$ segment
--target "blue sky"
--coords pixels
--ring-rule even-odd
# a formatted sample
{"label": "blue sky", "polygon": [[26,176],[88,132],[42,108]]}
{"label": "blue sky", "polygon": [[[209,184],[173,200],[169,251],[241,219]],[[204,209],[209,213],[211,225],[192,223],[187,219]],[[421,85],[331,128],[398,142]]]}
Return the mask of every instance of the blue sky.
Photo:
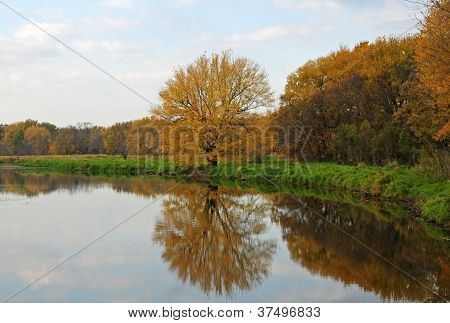
{"label": "blue sky", "polygon": [[[158,93],[176,66],[184,66],[203,53],[211,53],[231,49],[235,54],[251,58],[266,70],[275,95],[279,96],[283,89],[287,75],[308,60],[327,54],[342,45],[350,47],[363,40],[371,41],[378,37],[415,32],[414,10],[405,0],[269,0],[249,1],[174,0],[162,1],[127,0],[73,1],[28,1],[4,0],[8,5],[16,9],[118,78],[157,105]],[[149,114],[149,104],[113,81],[0,4],[0,123],[9,123],[29,118],[52,122],[60,126],[82,122],[91,122],[101,125],[144,117]]]}

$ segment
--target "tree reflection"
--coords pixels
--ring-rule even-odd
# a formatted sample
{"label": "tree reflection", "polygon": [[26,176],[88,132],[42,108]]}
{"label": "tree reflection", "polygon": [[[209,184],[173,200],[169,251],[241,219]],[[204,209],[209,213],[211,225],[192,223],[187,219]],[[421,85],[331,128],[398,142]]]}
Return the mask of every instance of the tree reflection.
{"label": "tree reflection", "polygon": [[[427,235],[423,228],[423,224],[411,218],[405,217],[388,221],[379,219],[360,208],[328,201],[304,198],[300,204],[297,199],[286,195],[279,195],[275,202],[274,220],[282,227],[282,238],[286,241],[292,260],[313,273],[339,280],[346,285],[357,284],[365,290],[375,292],[385,300],[440,301],[444,300],[433,294],[430,289],[448,300],[450,281],[450,269],[447,249],[443,244]],[[385,258],[389,263],[382,260],[372,252],[328,223],[335,224]],[[407,272],[414,280],[398,270],[393,264]],[[419,281],[426,285],[426,289]]]}
{"label": "tree reflection", "polygon": [[260,236],[266,229],[266,225],[263,220],[267,209],[264,201],[253,195],[244,195],[240,196],[238,192],[212,186],[192,185],[188,187],[183,187],[164,201],[163,219],[156,224],[153,240],[164,247],[163,260],[169,263],[171,270],[175,271],[183,282],[190,281],[193,285],[197,285],[207,294],[213,291],[217,294],[231,296],[235,290],[248,290],[260,283],[269,272],[273,253],[276,248],[276,242],[272,240],[262,240]]}
{"label": "tree reflection", "polygon": [[[264,237],[268,215],[281,227],[282,238],[286,243],[292,260],[314,274],[335,279],[346,285],[357,284],[362,290],[375,293],[384,300],[436,301],[442,300],[429,291],[430,289],[449,299],[450,273],[448,245],[431,237],[423,223],[406,216],[387,216],[386,207],[365,203],[363,207],[311,198],[297,198],[284,194],[256,194],[251,191],[237,190],[197,184],[186,184],[173,187],[174,183],[170,181],[140,178],[110,178],[79,176],[67,176],[59,174],[35,174],[1,170],[0,175],[0,193],[11,193],[31,197],[59,190],[75,192],[107,187],[118,192],[127,192],[151,198],[164,195],[163,218],[155,226],[154,241],[163,247],[163,258],[182,281],[190,282],[205,292],[231,296],[236,291],[244,291],[255,287],[268,275],[276,243]],[[332,226],[330,221],[430,288],[425,288],[390,264],[382,260],[373,253]]]}
{"label": "tree reflection", "polygon": [[173,182],[155,179],[135,178],[121,178],[107,177],[85,176],[71,176],[55,173],[39,173],[19,172],[12,170],[0,170],[0,192],[9,193],[31,197],[63,190],[71,192],[87,192],[97,188],[109,187],[118,192],[123,193],[134,193],[132,194],[153,198],[162,194],[174,185]]}

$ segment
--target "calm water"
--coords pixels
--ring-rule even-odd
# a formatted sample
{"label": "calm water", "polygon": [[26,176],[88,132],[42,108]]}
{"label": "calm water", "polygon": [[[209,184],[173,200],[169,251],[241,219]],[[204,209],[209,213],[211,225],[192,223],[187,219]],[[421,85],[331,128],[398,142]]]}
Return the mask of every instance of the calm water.
{"label": "calm water", "polygon": [[449,246],[429,236],[423,223],[408,216],[400,216],[404,212],[399,207],[368,202],[359,206],[305,197],[298,198],[285,194],[264,194],[254,191],[200,184],[182,184],[167,180],[135,178],[131,179],[64,176],[56,174],[33,174],[0,169],[0,298],[5,299],[97,237],[135,212],[152,202],[147,208],[13,299],[12,302],[185,302],[208,301],[271,302],[309,302],[438,301],[437,296],[329,224],[336,224],[434,291],[448,299],[450,286]]}

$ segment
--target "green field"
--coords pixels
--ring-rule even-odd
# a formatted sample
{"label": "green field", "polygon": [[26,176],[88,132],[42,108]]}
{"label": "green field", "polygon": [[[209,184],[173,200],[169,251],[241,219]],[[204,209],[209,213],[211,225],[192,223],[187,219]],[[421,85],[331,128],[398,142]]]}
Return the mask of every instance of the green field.
{"label": "green field", "polygon": [[263,184],[273,187],[273,191],[277,191],[279,185],[296,189],[300,187],[310,187],[339,190],[366,197],[403,202],[413,209],[417,210],[425,220],[449,227],[450,218],[449,213],[450,191],[450,182],[444,179],[433,179],[426,176],[417,169],[404,166],[393,165],[380,167],[363,165],[352,166],[329,163],[297,163],[268,158],[263,163],[246,163],[242,164],[234,163],[220,164],[216,167],[208,171],[206,167],[197,168],[186,166],[179,166],[166,160],[159,158],[148,160],[131,157],[125,160],[119,157],[96,155],[93,156],[0,157],[0,164],[25,167],[54,169],[68,173],[101,174],[110,175],[144,175],[187,176],[198,177],[206,174],[213,179],[242,182],[252,185]]}

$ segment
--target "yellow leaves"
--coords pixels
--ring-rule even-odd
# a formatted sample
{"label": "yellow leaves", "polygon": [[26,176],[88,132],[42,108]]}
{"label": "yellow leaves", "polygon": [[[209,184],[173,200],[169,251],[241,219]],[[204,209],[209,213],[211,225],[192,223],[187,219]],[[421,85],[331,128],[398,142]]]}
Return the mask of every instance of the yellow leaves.
{"label": "yellow leaves", "polygon": [[178,154],[180,159],[193,159],[200,160],[205,159],[211,164],[217,163],[224,146],[235,149],[242,135],[250,124],[251,112],[258,108],[272,106],[274,99],[265,72],[255,63],[246,58],[232,56],[231,52],[224,52],[220,54],[214,54],[209,57],[205,55],[200,56],[196,61],[185,68],[178,68],[159,93],[162,104],[153,110],[153,115],[157,118],[168,122],[171,134],[168,139],[163,139],[163,143],[174,141],[163,150],[170,155]]}
{"label": "yellow leaves", "polygon": [[49,153],[49,148],[51,140],[51,136],[50,132],[46,128],[38,126],[31,126],[24,131],[24,138],[29,150],[29,153],[36,155],[44,155]]}
{"label": "yellow leaves", "polygon": [[450,1],[444,0],[430,6],[428,15],[422,24],[422,28],[417,41],[416,59],[418,67],[417,77],[410,89],[410,99],[407,105],[408,110],[407,121],[413,130],[418,136],[439,141],[443,141],[448,140],[449,109],[450,96],[449,92],[450,84],[450,36],[448,31],[450,30]]}
{"label": "yellow leaves", "polygon": [[[320,91],[335,86],[351,74],[357,74],[366,79],[375,79],[379,77],[383,77],[387,71],[393,70],[401,68],[407,69],[412,63],[414,50],[414,40],[410,38],[399,39],[395,38],[381,38],[372,43],[362,42],[357,45],[351,50],[344,47],[323,57],[308,62],[293,73],[288,78],[282,100],[285,105],[290,104],[298,104],[307,100]],[[399,83],[397,80],[391,80]]]}
{"label": "yellow leaves", "polygon": [[448,141],[450,136],[450,122],[448,122],[435,134],[434,139],[438,141],[444,141],[444,140]]}

